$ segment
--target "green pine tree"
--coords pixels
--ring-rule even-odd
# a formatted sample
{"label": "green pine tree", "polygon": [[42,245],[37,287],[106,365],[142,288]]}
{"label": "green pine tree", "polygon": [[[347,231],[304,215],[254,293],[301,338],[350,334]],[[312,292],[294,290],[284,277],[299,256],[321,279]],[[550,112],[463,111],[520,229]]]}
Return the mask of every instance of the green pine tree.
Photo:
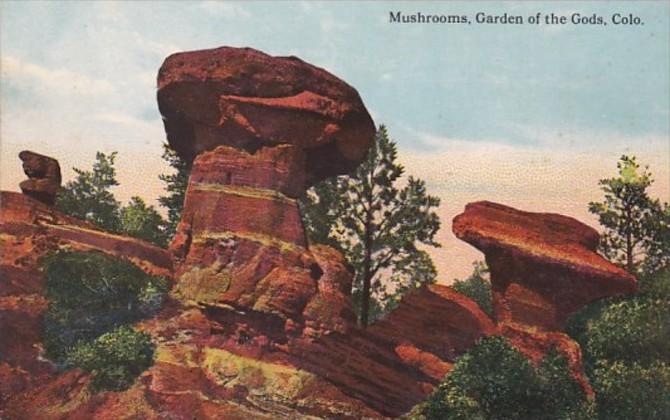
{"label": "green pine tree", "polygon": [[605,229],[600,241],[600,250],[607,258],[623,267],[631,273],[638,273],[647,256],[652,253],[657,262],[649,266],[652,261],[647,261],[647,270],[653,271],[668,263],[670,256],[667,247],[663,250],[663,241],[668,241],[668,217],[663,215],[667,210],[667,202],[663,207],[659,200],[652,199],[648,194],[647,189],[654,181],[647,167],[641,169],[634,156],[623,155],[617,164],[618,177],[602,179],[598,182],[605,194],[603,202],[589,202],[589,211],[597,215],[600,223]]}
{"label": "green pine tree", "polygon": [[121,217],[122,233],[151,242],[162,247],[167,247],[168,239],[165,229],[166,222],[162,218],[153,206],[147,206],[142,198],[137,196],[133,196],[129,204],[121,209]]}
{"label": "green pine tree", "polygon": [[440,247],[433,239],[440,226],[439,218],[433,210],[439,205],[439,198],[427,194],[425,182],[410,176],[403,182],[404,169],[397,161],[397,146],[389,137],[385,127],[381,125],[366,160],[351,175],[326,180],[311,189],[301,201],[306,229],[310,241],[334,245],[342,251],[355,271],[353,298],[359,314],[359,324],[364,327],[395,305],[403,293],[424,283],[435,282],[436,270],[429,256],[419,245]]}
{"label": "green pine tree", "polygon": [[189,163],[179,157],[176,153],[168,144],[163,144],[164,151],[162,156],[176,172],[169,174],[160,174],[158,178],[166,184],[167,195],[158,198],[160,205],[166,208],[168,212],[168,216],[165,229],[168,238],[170,239],[174,236],[178,224],[180,220],[191,167]]}
{"label": "green pine tree", "polygon": [[113,152],[108,155],[97,151],[95,162],[91,171],[73,168],[77,175],[74,181],[69,181],[59,193],[56,202],[56,208],[63,213],[88,221],[110,232],[118,233],[121,229],[120,216],[120,204],[109,189],[120,184],[116,179],[116,171],[113,165],[118,152]]}

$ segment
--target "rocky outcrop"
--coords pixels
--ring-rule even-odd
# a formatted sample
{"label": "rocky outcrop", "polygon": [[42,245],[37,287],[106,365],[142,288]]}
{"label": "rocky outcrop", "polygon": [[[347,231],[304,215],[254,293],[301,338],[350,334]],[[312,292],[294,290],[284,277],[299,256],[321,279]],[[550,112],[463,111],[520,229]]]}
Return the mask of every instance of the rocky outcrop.
{"label": "rocky outcrop", "polygon": [[53,371],[52,365],[41,357],[42,316],[48,304],[44,294],[43,276],[40,270],[40,260],[48,253],[63,248],[79,250],[97,250],[128,259],[149,273],[159,275],[172,275],[172,262],[168,252],[140,240],[110,234],[97,230],[90,224],[65,215],[44,204],[24,194],[2,191],[0,195],[0,338],[0,391],[0,402],[5,397],[40,382]]}
{"label": "rocky outcrop", "polygon": [[[330,418],[350,419],[394,417],[405,413],[426,397],[452,365],[453,357],[472,346],[478,337],[492,332],[493,325],[473,302],[444,286],[431,286],[416,291],[405,298],[396,315],[364,332],[357,330],[316,335],[307,334],[287,321],[263,312],[238,312],[216,307],[185,307],[177,301],[170,302],[158,317],[143,322],[137,326],[151,335],[157,344],[154,364],[127,391],[92,395],[86,391],[88,376],[76,371],[68,372],[13,398],[6,412],[10,418],[117,418],[121,414],[149,419],[170,418],[180,419],[193,418],[287,419]],[[447,311],[440,314],[417,313],[419,307]],[[416,327],[440,330],[425,336]],[[322,246],[320,255],[335,252]],[[337,295],[336,287],[324,286]],[[420,314],[427,315],[424,323]],[[438,323],[441,316],[446,322]]]}
{"label": "rocky outcrop", "polygon": [[525,212],[499,204],[488,202],[477,202],[466,205],[465,212],[454,218],[452,228],[457,237],[473,245],[484,253],[491,275],[493,304],[498,333],[504,336],[532,361],[538,363],[549,349],[556,349],[565,356],[575,378],[589,396],[594,394],[583,371],[580,346],[563,332],[564,324],[569,316],[589,303],[602,298],[633,293],[636,289],[636,278],[606,260],[596,252],[599,236],[596,231],[572,218],[556,214]]}
{"label": "rocky outcrop", "polygon": [[453,220],[453,231],[457,237],[473,245],[484,253],[491,273],[495,317],[498,322],[510,321],[547,330],[562,330],[567,317],[590,302],[606,297],[633,293],[636,289],[636,281],[634,277],[605,259],[596,252],[599,236],[595,230],[569,217],[556,214],[523,212],[503,205],[487,202],[479,202],[466,205],[466,211]]}
{"label": "rocky outcrop", "polygon": [[261,147],[289,144],[305,152],[306,176],[310,182],[353,170],[365,156],[374,134],[374,125],[356,90],[327,71],[304,62],[296,57],[273,57],[253,49],[223,47],[215,49],[177,53],[167,58],[159,70],[158,79],[158,101],[170,145],[185,159],[192,160],[200,153],[224,145],[253,152]]}
{"label": "rocky outcrop", "polygon": [[23,170],[29,179],[25,180],[20,183],[20,187],[23,193],[37,200],[49,205],[54,205],[57,192],[61,189],[61,175],[59,163],[56,159],[29,151],[21,151],[19,157],[23,163]]}

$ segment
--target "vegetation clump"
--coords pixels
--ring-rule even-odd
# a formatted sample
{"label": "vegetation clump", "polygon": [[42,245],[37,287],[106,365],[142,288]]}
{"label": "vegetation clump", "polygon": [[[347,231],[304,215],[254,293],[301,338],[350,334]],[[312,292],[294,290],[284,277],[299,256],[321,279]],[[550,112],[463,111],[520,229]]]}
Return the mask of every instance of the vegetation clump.
{"label": "vegetation clump", "polygon": [[483,261],[475,261],[473,264],[473,272],[469,277],[463,280],[455,280],[451,287],[458,292],[468,297],[478,304],[478,305],[485,313],[491,317],[493,316],[493,308],[491,290],[491,283],[489,277],[489,269]]}
{"label": "vegetation clump", "polygon": [[616,298],[594,303],[573,316],[568,323],[568,333],[580,343],[586,365],[586,369],[597,397],[599,419],[666,419],[670,417],[670,334],[670,271],[664,270],[639,279],[640,289],[637,295],[627,299]]}
{"label": "vegetation clump", "polygon": [[484,337],[471,350],[459,358],[453,368],[428,399],[413,410],[411,418],[425,420],[438,419],[442,420],[537,419],[587,419],[592,415],[593,407],[580,386],[571,375],[566,359],[556,351],[550,351],[537,368],[533,367],[529,360],[515,349],[503,337]]}
{"label": "vegetation clump", "polygon": [[121,326],[90,341],[80,341],[68,351],[66,362],[68,366],[81,368],[93,374],[91,384],[93,391],[119,391],[124,390],[131,386],[137,376],[153,364],[154,347],[149,336],[145,333],[139,332],[127,326]]}
{"label": "vegetation clump", "polygon": [[97,389],[122,389],[140,372],[146,368],[153,348],[147,336],[130,329],[129,325],[156,312],[160,308],[168,288],[167,278],[159,276],[149,276],[136,266],[126,260],[113,257],[100,252],[78,252],[62,250],[47,256],[44,265],[46,280],[46,293],[49,303],[45,316],[44,344],[47,356],[64,368],[79,367],[95,372],[93,386]]}

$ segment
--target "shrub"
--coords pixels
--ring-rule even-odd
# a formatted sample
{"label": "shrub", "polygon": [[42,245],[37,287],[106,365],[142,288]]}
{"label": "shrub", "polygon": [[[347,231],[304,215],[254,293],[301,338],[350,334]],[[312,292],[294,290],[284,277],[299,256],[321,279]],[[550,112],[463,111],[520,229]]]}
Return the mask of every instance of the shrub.
{"label": "shrub", "polygon": [[580,343],[589,376],[596,395],[598,417],[603,420],[644,419],[670,419],[670,341],[670,273],[665,271],[639,278],[639,293],[631,298],[614,298],[595,302],[573,316],[568,323],[568,332]]}
{"label": "shrub", "polygon": [[44,264],[46,279],[46,295],[49,301],[49,306],[45,316],[45,346],[48,356],[59,362],[63,362],[70,347],[74,346],[77,342],[91,340],[119,326],[134,322],[154,312],[159,308],[168,286],[166,278],[149,276],[130,262],[98,252],[84,252],[60,251],[48,256]]}
{"label": "shrub", "polygon": [[670,365],[659,361],[653,362],[647,367],[635,362],[629,363],[618,361],[611,363],[600,361],[596,365],[591,378],[592,385],[596,394],[599,418],[603,420],[628,420],[632,419],[663,420],[670,418]]}
{"label": "shrub", "polygon": [[481,261],[475,261],[473,264],[473,272],[466,280],[455,280],[451,287],[458,292],[468,297],[477,303],[484,312],[490,316],[493,316],[493,311],[491,289],[491,284],[488,275],[489,271],[485,263]]}
{"label": "shrub", "polygon": [[92,341],[79,341],[67,354],[67,365],[71,367],[79,367],[93,374],[91,385],[94,392],[107,390],[116,391],[127,389],[141,372],[150,367],[153,361],[154,347],[148,335],[144,333],[138,332],[127,326],[123,326],[104,334]]}
{"label": "shrub", "polygon": [[429,398],[414,411],[414,417],[426,419],[567,419],[588,418],[592,410],[579,384],[571,377],[567,362],[564,357],[552,351],[548,354],[537,369],[533,368],[528,359],[509,345],[503,337],[489,337],[481,339],[470,351],[459,358],[452,370]]}

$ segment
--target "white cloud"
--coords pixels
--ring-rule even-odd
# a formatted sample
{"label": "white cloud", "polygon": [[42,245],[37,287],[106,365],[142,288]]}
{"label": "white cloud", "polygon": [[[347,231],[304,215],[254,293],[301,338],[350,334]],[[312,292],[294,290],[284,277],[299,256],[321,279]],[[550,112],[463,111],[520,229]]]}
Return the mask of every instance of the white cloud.
{"label": "white cloud", "polygon": [[35,82],[43,87],[61,92],[78,95],[104,95],[113,93],[115,90],[113,85],[109,81],[102,79],[93,79],[81,73],[62,68],[51,69],[21,60],[13,56],[3,55],[0,59],[0,73],[3,79],[14,79],[24,81]]}

